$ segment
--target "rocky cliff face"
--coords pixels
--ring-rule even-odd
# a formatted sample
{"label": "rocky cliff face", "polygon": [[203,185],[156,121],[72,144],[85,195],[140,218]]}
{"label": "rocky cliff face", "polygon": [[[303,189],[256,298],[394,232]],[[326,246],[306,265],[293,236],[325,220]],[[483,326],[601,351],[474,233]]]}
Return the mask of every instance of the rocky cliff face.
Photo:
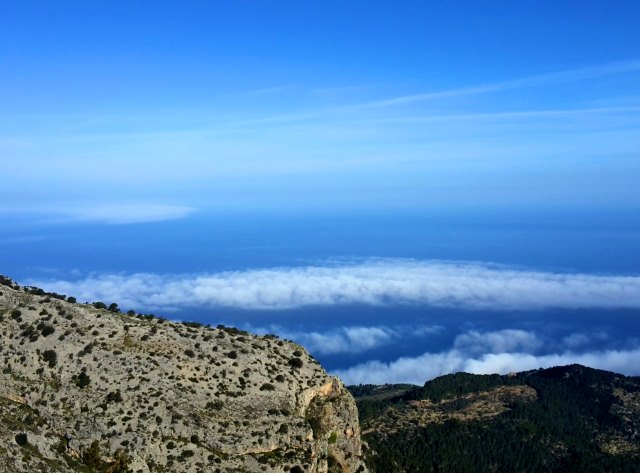
{"label": "rocky cliff face", "polygon": [[156,317],[123,314],[42,294],[30,294],[3,278],[0,288],[0,357],[3,366],[0,376],[0,472],[73,472],[77,471],[142,472],[362,472],[359,420],[353,398],[338,379],[331,377],[299,345],[270,336],[260,337],[226,327],[213,328],[187,323],[172,323]]}

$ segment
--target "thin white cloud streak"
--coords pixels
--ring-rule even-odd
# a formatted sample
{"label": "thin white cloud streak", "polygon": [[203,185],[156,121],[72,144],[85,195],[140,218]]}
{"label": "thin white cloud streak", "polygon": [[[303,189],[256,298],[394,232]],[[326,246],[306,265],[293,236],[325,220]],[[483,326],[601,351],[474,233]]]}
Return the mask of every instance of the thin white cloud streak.
{"label": "thin white cloud streak", "polygon": [[[640,374],[640,347],[623,350],[615,350],[611,349],[579,353],[568,348],[555,353],[537,354],[536,350],[526,342],[519,347],[517,343],[510,346],[515,334],[519,340],[539,340],[536,334],[524,331],[507,329],[499,331],[482,333],[470,332],[458,336],[452,349],[437,353],[425,353],[416,357],[403,357],[391,362],[369,361],[346,369],[333,371],[348,384],[412,383],[420,385],[429,380],[442,375],[461,371],[478,374],[501,374],[576,363],[596,368],[632,375]],[[475,346],[466,344],[470,335],[479,343]],[[495,345],[487,344],[485,340],[492,340]],[[465,344],[458,342],[466,338]],[[500,347],[512,349],[501,350]]]}
{"label": "thin white cloud streak", "polygon": [[[183,130],[176,133],[200,136],[227,127],[298,122],[339,115],[360,110],[396,106],[455,97],[475,95],[505,90],[567,83],[640,71],[640,59],[620,62],[603,64],[585,68],[574,69],[466,87],[420,94],[406,95],[356,104],[329,107],[321,109],[278,114],[266,117],[221,122],[193,129]],[[636,112],[638,107],[621,106],[584,109],[511,112],[491,114],[446,115],[422,118],[428,120],[446,120],[523,117],[542,117],[581,114],[614,113]],[[277,86],[238,93],[241,95],[265,95],[284,92],[297,88],[296,86]],[[168,131],[164,129],[158,132],[147,133],[152,137],[162,136],[166,138]],[[336,90],[359,89],[363,86],[341,87]],[[118,123],[131,116],[116,116]],[[110,135],[105,138],[112,138],[122,135]],[[143,119],[148,122],[150,118],[144,115]],[[86,118],[82,118],[82,124],[86,123]],[[129,133],[121,136],[132,136]],[[139,133],[135,136],[146,136]],[[318,91],[313,88],[312,93]],[[624,104],[629,103],[625,99]],[[212,115],[208,111],[207,116]]]}
{"label": "thin white cloud streak", "polygon": [[388,123],[415,123],[461,121],[494,121],[507,120],[510,122],[521,119],[525,120],[538,118],[542,119],[589,116],[598,115],[636,114],[640,111],[640,107],[629,107],[572,108],[564,109],[525,110],[506,112],[480,113],[444,114],[440,114],[404,117],[391,117],[375,118],[370,120],[371,122]]}
{"label": "thin white cloud streak", "polygon": [[83,300],[99,300],[116,301],[124,306],[142,309],[161,309],[213,306],[221,306],[245,309],[291,309],[306,306],[421,304],[432,306],[469,309],[508,310],[557,308],[640,308],[640,276],[575,274],[564,274],[519,269],[481,263],[387,259],[331,266],[288,267],[224,272],[200,275],[161,275],[145,273],[128,274],[99,274],[75,281],[65,280],[29,281],[34,285],[58,292],[75,295]]}
{"label": "thin white cloud streak", "polygon": [[50,210],[50,213],[61,215],[60,217],[54,218],[54,222],[63,223],[86,222],[93,222],[117,225],[126,224],[155,222],[185,218],[196,210],[192,207],[169,205],[147,204],[107,204],[105,205],[100,205],[81,207],[61,208]]}
{"label": "thin white cloud streak", "polygon": [[285,86],[280,86],[266,87],[237,93],[231,95],[246,96],[256,96],[277,94],[293,90],[299,88],[299,86],[291,85],[283,85]]}
{"label": "thin white cloud streak", "polygon": [[468,87],[429,93],[400,96],[388,99],[371,102],[356,107],[362,108],[376,108],[396,106],[441,99],[446,98],[484,94],[484,93],[529,87],[534,87],[567,83],[627,73],[640,71],[640,59],[620,62],[610,63],[584,68],[567,70],[510,80],[484,84]]}

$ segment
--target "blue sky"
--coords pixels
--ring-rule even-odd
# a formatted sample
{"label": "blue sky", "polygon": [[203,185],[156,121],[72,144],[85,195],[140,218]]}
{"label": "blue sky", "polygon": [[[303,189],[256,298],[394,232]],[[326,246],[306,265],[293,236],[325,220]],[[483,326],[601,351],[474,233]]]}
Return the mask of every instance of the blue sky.
{"label": "blue sky", "polygon": [[0,104],[0,150],[4,164],[0,184],[6,197],[1,208],[57,214],[55,218],[125,221],[183,217],[200,209],[228,210],[295,211],[380,208],[397,209],[468,207],[636,207],[639,202],[640,97],[639,8],[636,2],[454,2],[63,2],[5,2],[0,17]]}
{"label": "blue sky", "polygon": [[328,368],[350,382],[418,381],[451,371],[504,372],[575,361],[640,375],[640,222],[640,5],[634,1],[407,2],[197,1],[10,1],[0,9],[0,271],[28,283],[91,300],[115,301],[127,308],[278,334],[305,344]]}

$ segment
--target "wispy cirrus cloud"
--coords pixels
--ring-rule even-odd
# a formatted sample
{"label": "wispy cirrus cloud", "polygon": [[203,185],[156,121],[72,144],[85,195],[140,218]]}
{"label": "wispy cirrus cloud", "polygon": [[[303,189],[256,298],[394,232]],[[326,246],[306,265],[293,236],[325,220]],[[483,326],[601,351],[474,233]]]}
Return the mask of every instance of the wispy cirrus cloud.
{"label": "wispy cirrus cloud", "polygon": [[430,306],[469,309],[512,310],[556,308],[640,308],[640,276],[599,275],[537,271],[473,262],[427,261],[400,259],[385,259],[343,264],[244,270],[194,275],[165,275],[145,273],[125,274],[95,274],[79,280],[35,280],[28,283],[50,290],[74,295],[84,300],[101,300],[118,301],[121,305],[141,309],[160,309],[220,306],[247,309],[290,309],[307,306],[422,304]]}
{"label": "wispy cirrus cloud", "polygon": [[360,105],[361,108],[371,108],[390,107],[454,97],[467,96],[499,91],[528,87],[535,87],[567,83],[603,77],[640,71],[640,59],[603,64],[584,68],[572,69],[508,80],[434,92],[399,96],[387,99],[375,101]]}
{"label": "wispy cirrus cloud", "polygon": [[538,119],[542,120],[559,119],[565,119],[568,117],[583,118],[591,116],[598,120],[603,116],[618,115],[631,115],[636,116],[640,111],[640,106],[619,106],[615,107],[601,107],[579,108],[523,110],[504,112],[476,113],[438,114],[398,117],[384,117],[372,119],[373,122],[388,123],[431,123],[438,122],[503,121],[507,121],[514,124],[520,120],[527,121]]}
{"label": "wispy cirrus cloud", "polygon": [[[289,89],[286,83],[250,90],[238,108],[238,97],[226,96],[220,107],[106,110],[84,113],[67,111],[64,117],[52,112],[30,118],[7,115],[0,129],[0,154],[6,157],[0,183],[6,195],[4,213],[21,201],[39,207],[95,199],[104,203],[116,200],[162,202],[197,202],[214,210],[318,208],[333,209],[370,207],[370,202],[408,209],[465,205],[497,207],[510,206],[632,206],[638,202],[637,160],[618,157],[637,153],[640,117],[635,80],[640,69],[640,59],[485,83],[470,78],[469,87],[451,88],[449,84],[426,94],[412,94],[403,86],[390,84],[365,91],[340,93],[323,100],[308,83]],[[62,215],[111,223],[133,220],[94,211]],[[562,94],[554,84],[578,84],[578,95]],[[510,94],[492,96],[490,103],[475,96],[503,90]],[[100,192],[95,193],[95,182],[85,176],[100,176]],[[438,99],[437,107],[411,107]],[[601,192],[593,192],[593,182],[599,182]]]}
{"label": "wispy cirrus cloud", "polygon": [[238,95],[252,96],[256,96],[277,94],[293,90],[299,88],[298,86],[290,85],[284,85],[280,86],[274,86],[255,89],[239,93]]}
{"label": "wispy cirrus cloud", "polygon": [[441,352],[428,352],[416,357],[402,357],[390,362],[372,360],[349,368],[333,371],[348,384],[412,383],[421,385],[426,381],[445,374],[463,371],[478,374],[507,373],[576,363],[595,368],[608,370],[630,375],[640,374],[640,346],[622,349],[606,349],[581,352],[570,346],[559,347],[558,351],[549,353],[541,353],[542,341],[536,333],[520,330],[507,329],[498,331],[482,332],[469,332],[461,334],[457,337],[452,348]]}
{"label": "wispy cirrus cloud", "polygon": [[[564,70],[507,80],[477,84],[470,86],[424,93],[403,95],[364,102],[330,107],[303,113],[285,114],[254,120],[246,123],[272,123],[305,121],[330,116],[340,116],[347,113],[372,109],[394,107],[438,100],[525,88],[550,86],[595,79],[611,76],[640,72],[640,59],[601,64],[588,67]],[[450,120],[489,119],[538,118],[558,117],[570,115],[589,115],[607,113],[634,113],[638,111],[637,107],[629,105],[629,101],[624,101],[616,107],[599,107],[552,110],[528,110],[516,112],[479,113],[438,115],[423,117],[409,117],[408,120]],[[277,87],[272,90],[281,91],[290,88]]]}

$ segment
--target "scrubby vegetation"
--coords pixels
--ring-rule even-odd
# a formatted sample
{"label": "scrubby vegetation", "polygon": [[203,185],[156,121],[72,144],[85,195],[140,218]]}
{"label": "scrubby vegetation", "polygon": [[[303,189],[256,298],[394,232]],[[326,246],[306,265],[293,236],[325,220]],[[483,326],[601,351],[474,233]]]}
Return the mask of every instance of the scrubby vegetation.
{"label": "scrubby vegetation", "polygon": [[339,468],[335,457],[359,470],[359,435],[345,436],[338,432],[358,433],[356,405],[342,385],[331,377],[298,345],[271,335],[260,337],[223,324],[215,327],[197,322],[174,323],[152,314],[123,313],[116,303],[77,303],[74,298],[49,293],[37,288],[23,288],[3,276],[0,292],[0,358],[3,362],[0,389],[0,471],[68,473],[74,472],[115,473],[146,471],[153,473],[221,471],[308,471],[313,468]]}

